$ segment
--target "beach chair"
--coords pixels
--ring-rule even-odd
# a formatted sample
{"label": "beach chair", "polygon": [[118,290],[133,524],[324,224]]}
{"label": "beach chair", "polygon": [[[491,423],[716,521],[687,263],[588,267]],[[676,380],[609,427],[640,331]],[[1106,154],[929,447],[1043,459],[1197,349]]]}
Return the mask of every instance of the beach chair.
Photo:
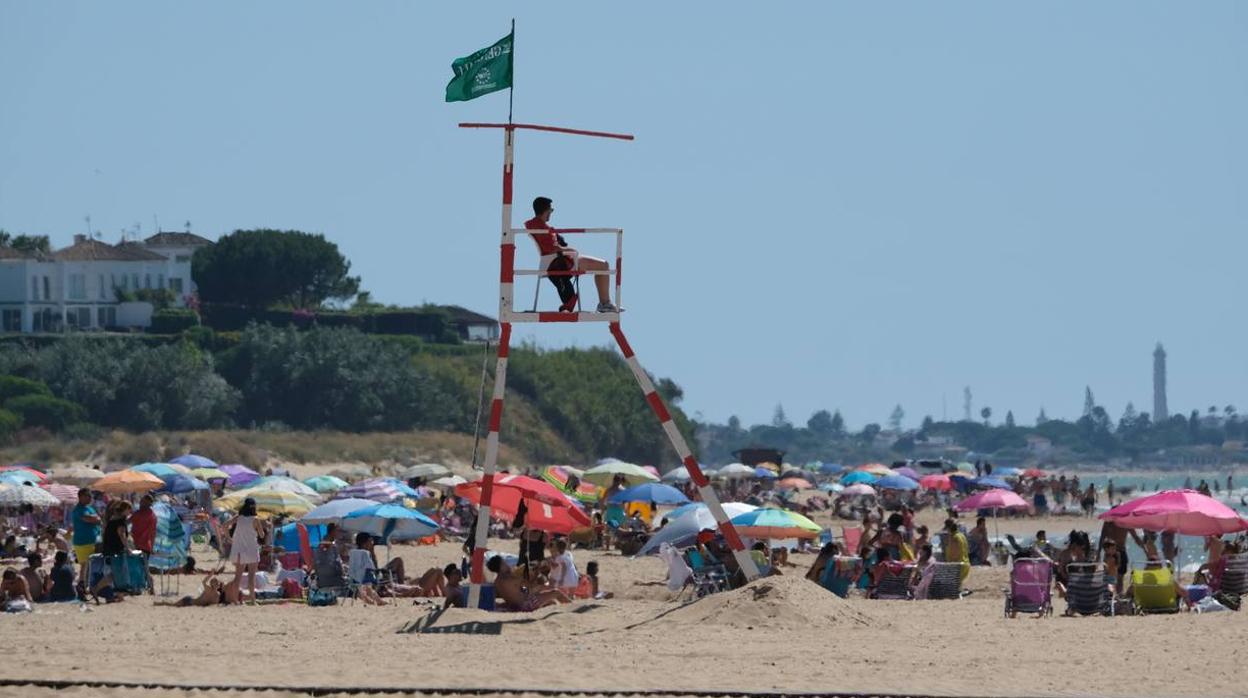
{"label": "beach chair", "polygon": [[1010,587],[1006,590],[1005,607],[1005,617],[1008,618],[1017,613],[1052,615],[1052,584],[1053,568],[1050,560],[1039,558],[1015,558],[1010,574]]}
{"label": "beach chair", "polygon": [[1219,594],[1241,597],[1248,593],[1248,553],[1232,555],[1224,557],[1224,567],[1219,579],[1219,585],[1215,591]]}
{"label": "beach chair", "polygon": [[1067,567],[1067,587],[1066,598],[1068,615],[1114,615],[1114,603],[1103,563],[1069,563]]}
{"label": "beach chair", "polygon": [[1180,611],[1180,600],[1171,566],[1168,561],[1161,563],[1150,563],[1143,569],[1132,569],[1131,576],[1132,597],[1135,613],[1140,615],[1150,613],[1172,613]]}
{"label": "beach chair", "polygon": [[842,536],[844,544],[844,552],[848,555],[858,555],[863,531],[861,527],[842,527]]}
{"label": "beach chair", "polygon": [[864,566],[862,558],[855,556],[837,556],[827,562],[820,579],[820,585],[842,598],[847,598],[850,591],[861,577],[863,572]]}
{"label": "beach chair", "polygon": [[309,578],[309,591],[328,592],[340,597],[349,597],[354,595],[354,589],[347,578],[340,558],[334,546],[318,546],[313,552],[313,570]]}
{"label": "beach chair", "polygon": [[961,599],[961,590],[963,565],[959,562],[935,562],[934,571],[927,593],[927,600],[940,600]]}
{"label": "beach chair", "polygon": [[729,589],[729,579],[727,571],[722,563],[714,563],[708,562],[697,548],[691,548],[685,552],[685,559],[691,571],[689,583],[693,588],[695,599],[709,594]]}
{"label": "beach chair", "polygon": [[762,576],[768,576],[772,570],[771,562],[767,554],[762,551],[755,550],[751,550],[749,555]]}
{"label": "beach chair", "polygon": [[869,596],[874,599],[885,600],[909,600],[913,598],[910,585],[916,565],[911,564],[889,563],[884,575],[880,580],[878,585]]}

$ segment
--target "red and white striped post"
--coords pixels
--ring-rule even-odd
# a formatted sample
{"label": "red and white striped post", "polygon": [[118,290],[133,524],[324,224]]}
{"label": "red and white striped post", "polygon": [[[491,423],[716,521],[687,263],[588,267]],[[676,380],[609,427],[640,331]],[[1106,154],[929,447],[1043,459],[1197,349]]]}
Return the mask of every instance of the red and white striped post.
{"label": "red and white striped post", "polygon": [[611,322],[609,328],[647,401],[661,423],[665,432],[698,490],[702,500],[708,507],[747,581],[757,579],[761,574],[719,501],[718,497],[673,420],[664,402],[630,346],[618,322]]}
{"label": "red and white striped post", "polygon": [[514,130],[509,127],[504,130],[504,160],[502,186],[502,216],[500,254],[500,336],[496,359],[496,370],[488,426],[481,495],[474,535],[475,540],[470,572],[467,607],[476,609],[479,605],[481,585],[485,583],[484,572],[484,559],[487,549],[489,524],[492,508],[493,481],[496,469],[499,446],[499,437],[504,399],[511,329],[509,318],[513,305],[515,243],[511,227],[513,192],[513,146]]}

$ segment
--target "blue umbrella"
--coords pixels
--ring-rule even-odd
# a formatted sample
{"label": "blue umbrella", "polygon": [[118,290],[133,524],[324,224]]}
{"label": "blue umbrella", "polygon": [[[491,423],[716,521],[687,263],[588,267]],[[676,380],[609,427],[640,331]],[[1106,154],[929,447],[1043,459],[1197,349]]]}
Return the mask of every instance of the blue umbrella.
{"label": "blue umbrella", "polygon": [[197,479],[178,474],[174,475],[162,478],[165,484],[157,491],[178,494],[183,494],[199,490],[208,490],[210,486],[206,483]]}
{"label": "blue umbrella", "polygon": [[762,479],[775,479],[778,477],[776,473],[769,469],[761,467],[755,467],[755,477]]}
{"label": "blue umbrella", "polygon": [[0,482],[5,482],[19,484],[29,484],[36,485],[40,483],[39,477],[28,471],[22,470],[11,470],[0,473]]}
{"label": "blue umbrella", "polygon": [[999,466],[993,468],[993,476],[1004,478],[1005,477],[1015,477],[1021,474],[1023,471],[1018,468],[1007,466]]}
{"label": "blue umbrella", "polygon": [[875,482],[874,486],[878,489],[913,490],[918,488],[918,483],[914,480],[908,477],[901,475],[894,475],[881,478]]}
{"label": "blue umbrella", "polygon": [[348,530],[365,532],[388,541],[392,539],[414,539],[429,536],[438,530],[438,524],[420,512],[394,504],[374,504],[373,506],[353,511],[342,518],[342,527]]}
{"label": "blue umbrella", "polygon": [[974,480],[974,485],[978,487],[991,488],[996,488],[1012,490],[1012,486],[1010,484],[999,478],[993,477],[982,477]]}
{"label": "blue umbrella", "polygon": [[169,462],[176,464],[182,465],[192,469],[205,468],[217,468],[218,464],[214,461],[206,457],[194,454],[187,454],[173,459]]}
{"label": "blue umbrella", "polygon": [[643,483],[623,490],[609,497],[612,503],[640,502],[653,502],[657,504],[683,504],[689,502],[688,498],[678,490],[668,485],[657,483]]}
{"label": "blue umbrella", "polygon": [[300,518],[300,523],[313,524],[339,523],[342,518],[355,511],[377,505],[377,501],[359,498],[345,498],[330,501],[315,508]]}
{"label": "blue umbrella", "polygon": [[840,482],[844,485],[849,485],[861,483],[872,484],[876,482],[879,478],[872,474],[864,471],[856,470],[850,472],[841,478]]}
{"label": "blue umbrella", "polygon": [[158,522],[151,555],[148,562],[151,567],[164,571],[175,569],[183,566],[186,560],[190,544],[188,530],[172,507],[162,502],[158,502],[151,506]]}
{"label": "blue umbrella", "polygon": [[178,470],[165,463],[158,463],[150,462],[134,466],[129,470],[148,473],[166,482],[172,477],[182,475]]}
{"label": "blue umbrella", "polygon": [[845,469],[844,465],[833,463],[825,463],[819,467],[819,473],[825,475],[832,475],[842,473]]}
{"label": "blue umbrella", "polygon": [[385,478],[388,482],[392,483],[395,487],[407,497],[419,498],[423,495],[418,491],[411,487],[405,482],[396,478]]}

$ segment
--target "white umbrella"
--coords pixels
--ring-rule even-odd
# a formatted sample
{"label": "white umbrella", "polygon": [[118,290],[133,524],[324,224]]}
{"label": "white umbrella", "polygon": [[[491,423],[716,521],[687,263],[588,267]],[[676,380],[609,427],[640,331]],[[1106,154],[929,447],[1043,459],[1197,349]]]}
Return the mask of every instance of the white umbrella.
{"label": "white umbrella", "polygon": [[720,468],[718,471],[719,476],[730,479],[743,478],[751,478],[755,476],[755,468],[739,463],[733,463]]}
{"label": "white umbrella", "polygon": [[60,505],[60,501],[46,490],[32,485],[24,485],[12,484],[10,485],[0,485],[0,507],[8,506],[13,507],[28,505],[40,508],[46,508]]}
{"label": "white umbrella", "polygon": [[[700,504],[691,507],[676,519],[669,519],[667,524],[653,535],[637,554],[642,555],[657,551],[660,545],[665,542],[677,545],[694,537],[702,530],[707,529],[715,530],[719,527],[706,504]],[[753,505],[737,502],[729,502],[721,505],[729,519],[759,508]]]}
{"label": "white umbrella", "polygon": [[49,474],[48,480],[60,483],[78,486],[88,486],[106,474],[97,469],[79,464],[61,468],[53,469]]}
{"label": "white umbrella", "polygon": [[267,476],[249,483],[248,489],[291,493],[299,495],[314,503],[323,502],[323,495],[304,483],[293,478],[282,476]]}
{"label": "white umbrella", "polygon": [[469,482],[462,477],[457,475],[452,475],[450,476],[442,477],[432,481],[428,484],[445,489],[451,489],[460,484],[464,484]]}
{"label": "white umbrella", "polygon": [[665,474],[660,478],[664,482],[685,482],[690,480],[691,476],[688,470],[685,466],[681,466]]}
{"label": "white umbrella", "polygon": [[425,463],[410,466],[404,469],[400,474],[403,479],[440,477],[452,474],[450,469],[443,465],[432,463]]}

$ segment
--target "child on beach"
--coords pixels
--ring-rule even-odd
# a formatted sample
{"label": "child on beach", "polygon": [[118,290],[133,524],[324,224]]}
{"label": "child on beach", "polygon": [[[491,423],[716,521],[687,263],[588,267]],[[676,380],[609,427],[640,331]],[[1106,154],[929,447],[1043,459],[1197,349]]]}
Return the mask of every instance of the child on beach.
{"label": "child on beach", "polygon": [[589,561],[586,566],[586,576],[590,582],[592,599],[608,599],[613,598],[613,593],[601,591],[599,587],[599,581],[598,574],[599,566],[597,561]]}

